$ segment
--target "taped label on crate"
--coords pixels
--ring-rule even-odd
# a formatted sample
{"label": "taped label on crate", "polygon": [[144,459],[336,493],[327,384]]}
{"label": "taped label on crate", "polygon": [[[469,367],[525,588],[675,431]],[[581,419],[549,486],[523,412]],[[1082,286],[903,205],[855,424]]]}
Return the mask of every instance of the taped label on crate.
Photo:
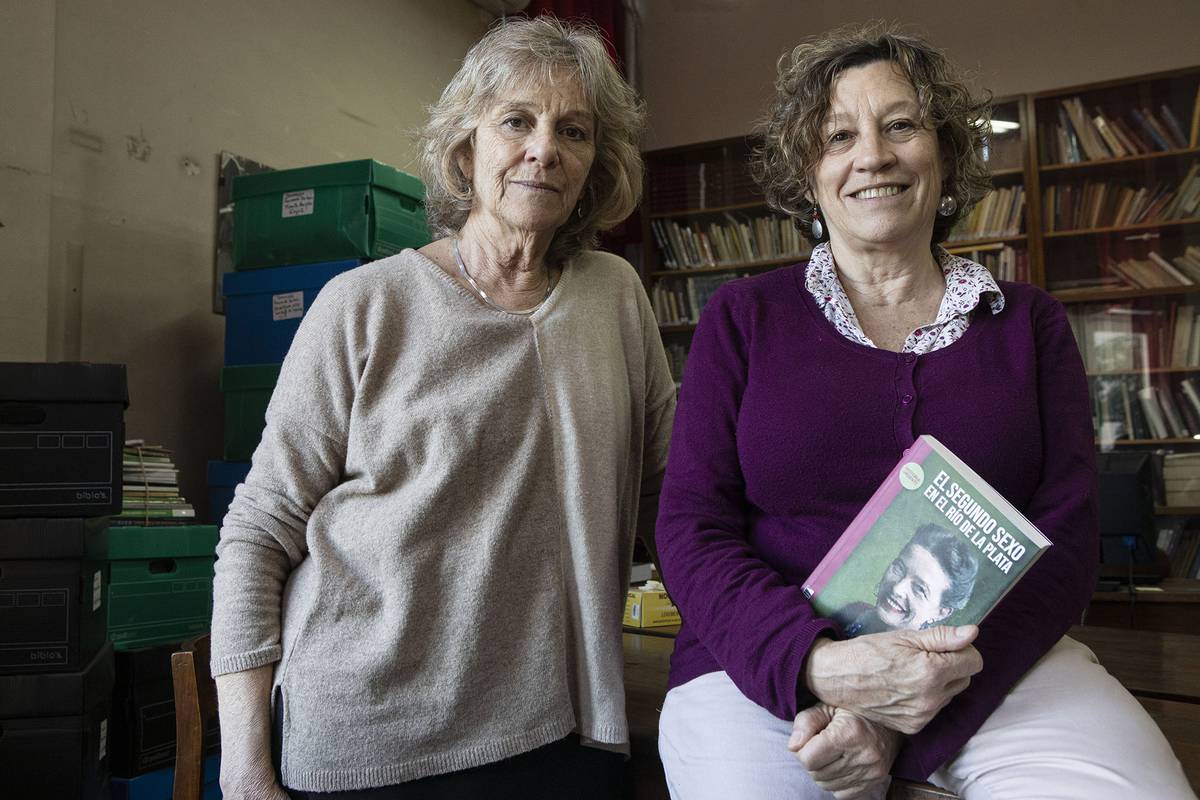
{"label": "taped label on crate", "polygon": [[275,322],[304,317],[304,295],[303,290],[272,295],[272,318]]}
{"label": "taped label on crate", "polygon": [[313,214],[315,193],[312,188],[298,191],[284,192],[282,199],[282,218],[288,218]]}
{"label": "taped label on crate", "polygon": [[95,571],[93,578],[93,591],[92,610],[95,611],[100,608],[102,599],[102,575],[101,571]]}

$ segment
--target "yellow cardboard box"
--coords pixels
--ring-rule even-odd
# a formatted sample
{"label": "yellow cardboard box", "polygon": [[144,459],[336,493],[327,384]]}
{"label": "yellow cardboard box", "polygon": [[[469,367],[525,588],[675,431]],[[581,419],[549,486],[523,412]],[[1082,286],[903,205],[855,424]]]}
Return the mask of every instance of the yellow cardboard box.
{"label": "yellow cardboard box", "polygon": [[643,586],[630,588],[627,593],[623,624],[627,626],[644,628],[677,625],[681,622],[680,614],[661,585],[656,582],[651,582]]}

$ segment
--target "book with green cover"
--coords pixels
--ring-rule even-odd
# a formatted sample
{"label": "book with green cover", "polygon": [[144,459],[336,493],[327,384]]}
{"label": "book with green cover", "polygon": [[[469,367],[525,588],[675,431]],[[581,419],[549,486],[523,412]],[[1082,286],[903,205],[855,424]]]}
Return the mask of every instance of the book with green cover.
{"label": "book with green cover", "polygon": [[848,637],[882,631],[980,623],[1008,591],[1052,543],[1012,505],[934,437],[924,434],[914,443],[803,585],[803,591],[819,615],[836,620]]}

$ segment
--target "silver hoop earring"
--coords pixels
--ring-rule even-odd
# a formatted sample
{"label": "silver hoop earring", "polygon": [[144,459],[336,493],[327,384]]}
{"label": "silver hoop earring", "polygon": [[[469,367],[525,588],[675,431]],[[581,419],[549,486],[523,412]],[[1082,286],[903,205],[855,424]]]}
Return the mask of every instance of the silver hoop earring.
{"label": "silver hoop earring", "polygon": [[942,197],[937,208],[937,214],[943,217],[950,217],[958,210],[958,201],[951,195],[947,194]]}

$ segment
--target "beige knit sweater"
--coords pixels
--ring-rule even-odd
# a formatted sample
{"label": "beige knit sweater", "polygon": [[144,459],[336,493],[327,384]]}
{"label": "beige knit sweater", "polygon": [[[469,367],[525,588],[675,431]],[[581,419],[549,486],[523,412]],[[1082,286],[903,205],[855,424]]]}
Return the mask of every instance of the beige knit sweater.
{"label": "beige knit sweater", "polygon": [[550,298],[530,317],[489,310],[426,257],[407,251],[332,279],[306,315],[284,364],[250,473],[224,519],[216,567],[212,665],[217,676],[275,662],[276,701],[283,705],[282,775],[285,786],[308,791],[334,791],[379,786],[488,763],[540,746],[574,731],[605,744],[626,742],[620,625],[640,491],[664,469],[675,390],[649,304],[634,269],[615,256],[590,251],[568,264]]}

